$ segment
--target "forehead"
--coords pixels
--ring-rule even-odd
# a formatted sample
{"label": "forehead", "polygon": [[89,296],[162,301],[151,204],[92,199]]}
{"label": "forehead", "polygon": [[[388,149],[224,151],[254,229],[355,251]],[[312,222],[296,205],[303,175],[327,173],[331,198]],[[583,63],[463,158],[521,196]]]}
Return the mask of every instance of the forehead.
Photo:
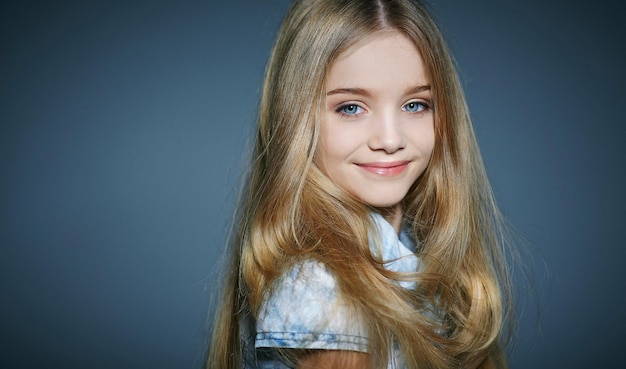
{"label": "forehead", "polygon": [[338,55],[335,60],[348,57],[355,52],[368,44],[380,42],[387,39],[393,39],[395,38],[402,39],[408,43],[413,44],[409,37],[408,37],[403,33],[395,29],[384,29],[362,35],[360,38],[351,44],[350,44],[343,50]]}
{"label": "forehead", "polygon": [[416,46],[407,36],[397,31],[386,30],[373,33],[354,44],[339,54],[330,67],[327,73],[327,88],[334,84],[360,85],[370,83],[380,85],[392,81],[401,81],[406,80],[408,84],[422,83],[427,84],[429,81],[422,58]]}

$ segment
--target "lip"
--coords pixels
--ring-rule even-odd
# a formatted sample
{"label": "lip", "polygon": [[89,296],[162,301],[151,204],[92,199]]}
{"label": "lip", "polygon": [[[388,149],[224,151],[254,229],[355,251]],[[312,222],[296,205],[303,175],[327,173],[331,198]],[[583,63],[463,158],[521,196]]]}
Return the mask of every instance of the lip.
{"label": "lip", "polygon": [[404,172],[408,166],[411,161],[396,161],[392,162],[382,162],[360,163],[356,163],[356,165],[368,172],[381,176],[395,176],[400,174]]}

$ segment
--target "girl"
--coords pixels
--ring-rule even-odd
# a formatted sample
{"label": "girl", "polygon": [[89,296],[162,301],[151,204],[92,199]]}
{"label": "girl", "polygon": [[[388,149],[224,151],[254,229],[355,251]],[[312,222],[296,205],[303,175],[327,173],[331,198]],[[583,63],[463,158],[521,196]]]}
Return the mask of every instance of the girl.
{"label": "girl", "polygon": [[231,261],[216,321],[206,368],[504,368],[505,329],[510,319],[509,284],[501,250],[499,216],[485,173],[453,62],[438,30],[422,5],[413,0],[296,0],[283,23],[269,61],[262,94],[256,141],[251,167],[236,218]]}

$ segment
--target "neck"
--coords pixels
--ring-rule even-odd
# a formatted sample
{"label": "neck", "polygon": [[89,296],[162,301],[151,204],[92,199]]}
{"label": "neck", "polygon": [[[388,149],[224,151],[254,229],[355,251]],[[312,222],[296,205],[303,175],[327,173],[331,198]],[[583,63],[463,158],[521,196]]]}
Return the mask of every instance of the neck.
{"label": "neck", "polygon": [[400,233],[400,229],[402,222],[402,207],[400,204],[394,205],[396,206],[385,208],[377,208],[377,209],[386,221],[390,223],[398,235]]}

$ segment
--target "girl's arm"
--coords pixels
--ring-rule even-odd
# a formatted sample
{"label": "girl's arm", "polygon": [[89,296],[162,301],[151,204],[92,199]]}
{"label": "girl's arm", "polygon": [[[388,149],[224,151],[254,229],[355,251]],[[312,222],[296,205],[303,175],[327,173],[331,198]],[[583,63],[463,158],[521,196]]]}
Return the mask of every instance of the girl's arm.
{"label": "girl's arm", "polygon": [[362,352],[335,350],[313,350],[304,355],[299,359],[297,369],[364,369],[371,368],[370,355]]}

